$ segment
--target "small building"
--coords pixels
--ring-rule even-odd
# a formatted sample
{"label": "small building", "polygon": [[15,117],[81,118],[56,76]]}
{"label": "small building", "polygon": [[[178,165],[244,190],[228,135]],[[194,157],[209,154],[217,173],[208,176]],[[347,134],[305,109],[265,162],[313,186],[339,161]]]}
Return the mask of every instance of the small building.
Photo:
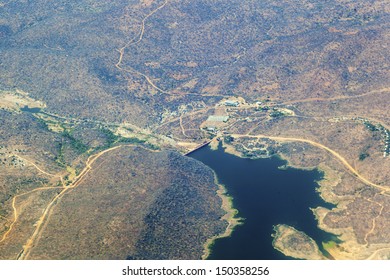
{"label": "small building", "polygon": [[224,102],[225,106],[236,107],[240,106],[239,105],[239,102],[238,101],[234,101],[228,100]]}
{"label": "small building", "polygon": [[207,121],[212,122],[227,122],[229,118],[229,116],[213,115],[212,115],[208,117]]}
{"label": "small building", "polygon": [[216,132],[216,128],[214,127],[206,127],[206,129],[205,127],[206,131],[212,132]]}

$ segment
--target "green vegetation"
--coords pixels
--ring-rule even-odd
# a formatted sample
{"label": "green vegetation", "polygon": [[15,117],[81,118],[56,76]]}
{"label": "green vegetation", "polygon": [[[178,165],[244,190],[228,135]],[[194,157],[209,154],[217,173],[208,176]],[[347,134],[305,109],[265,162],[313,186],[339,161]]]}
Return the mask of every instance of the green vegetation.
{"label": "green vegetation", "polygon": [[41,126],[42,128],[48,131],[49,129],[47,122],[40,118],[36,118],[38,122]]}
{"label": "green vegetation", "polygon": [[274,109],[274,111],[270,113],[270,117],[275,118],[280,118],[285,116],[285,114],[283,112],[279,111],[278,111]]}
{"label": "green vegetation", "polygon": [[64,146],[62,142],[59,145],[58,150],[58,154],[55,158],[56,163],[58,163],[61,167],[65,167],[66,165],[64,157]]}
{"label": "green vegetation", "polygon": [[359,160],[362,161],[366,158],[369,157],[369,154],[365,152],[361,153],[359,156]]}
{"label": "green vegetation", "polygon": [[224,137],[224,142],[228,144],[234,141],[234,138],[231,136],[229,135]]}
{"label": "green vegetation", "polygon": [[[17,91],[12,102],[5,98],[3,106],[24,100],[29,104],[46,104],[43,110],[24,107],[29,113],[0,110],[2,144],[27,149],[26,155],[45,171],[56,174],[70,165],[77,171],[70,172],[70,181],[81,171],[88,156],[114,146],[131,144],[156,150],[161,146],[174,149],[181,136],[179,113],[188,134],[185,141],[196,142],[214,138],[216,134],[198,129],[209,114],[224,112],[215,106],[234,96],[246,100],[237,108],[226,108],[233,120],[219,129],[223,133],[302,137],[331,146],[347,159],[365,160],[364,173],[386,185],[387,161],[382,161],[390,152],[389,132],[379,125],[389,116],[385,100],[389,85],[387,75],[388,48],[380,42],[388,37],[388,12],[383,1],[321,1],[314,1],[309,5],[304,1],[250,1],[167,1],[162,0],[140,5],[132,1],[56,1],[40,0],[1,4],[2,18],[0,33],[2,56],[0,82],[2,90]],[[110,194],[102,198],[99,210],[108,205],[121,207],[133,196],[139,199],[139,193],[131,193],[129,182],[140,188],[147,199],[137,201],[136,207],[154,202],[160,188],[151,189],[152,183],[159,183],[164,174],[170,178],[161,188],[176,183],[172,196],[165,195],[164,200],[173,198],[188,201],[184,193],[181,198],[173,196],[182,191],[181,186],[193,183],[194,178],[183,179],[194,167],[164,156],[153,171],[158,170],[156,177],[150,177],[151,165],[136,148],[131,163],[138,159],[138,165],[131,166],[135,171],[123,170],[123,190],[129,191],[115,201]],[[191,204],[181,206],[160,201],[167,209],[162,221],[158,206],[149,228],[151,239],[146,242],[165,242],[169,238],[187,234],[178,246],[200,242],[201,235],[187,236],[197,225],[209,229],[202,221],[192,226],[192,219],[182,218],[189,230],[185,231],[184,224],[172,227],[162,236],[155,225],[160,221],[171,226]],[[28,191],[40,184],[18,181],[23,173],[49,177],[29,166],[23,170],[23,163],[4,154],[2,160],[0,203],[5,195]],[[27,229],[15,228],[0,253],[0,258],[14,257],[13,251],[26,237],[17,235],[31,231],[31,221],[52,191],[31,193],[31,199],[24,199],[27,217],[22,217],[15,226]],[[350,211],[331,211],[324,223],[330,228],[334,225],[342,229],[352,221],[352,229],[363,246],[367,216],[377,214],[363,212],[361,224],[359,218],[362,201],[352,201],[357,205]],[[287,156],[306,167],[323,161],[337,172],[339,166],[301,143],[288,143]],[[116,157],[108,164],[106,173],[93,172],[90,184],[94,186],[110,175],[116,175],[100,187],[102,192],[118,185],[119,163]],[[247,157],[258,158],[282,152],[282,144],[268,139],[266,148],[254,143],[241,150]],[[355,183],[352,178],[334,186],[336,196],[350,195]],[[99,211],[107,220],[91,216],[91,220],[105,230],[115,216]],[[382,228],[386,221],[378,224],[370,239],[383,242]],[[104,250],[113,245],[117,237],[108,232]],[[363,116],[373,120],[361,125],[366,119],[356,118],[360,125],[351,124],[353,116]],[[81,245],[75,244],[65,256],[81,257],[74,251]],[[145,217],[137,216],[136,229],[123,233],[137,232]],[[130,208],[128,217],[149,212]],[[91,242],[85,249],[95,248],[97,237],[87,236]],[[347,116],[336,123],[326,121],[328,117]],[[173,242],[165,247],[169,250],[183,251]],[[227,136],[224,142],[239,145],[239,140]],[[182,19],[178,29],[172,20],[179,14]],[[155,245],[156,257],[163,256],[160,244]],[[129,78],[129,69],[136,69],[140,73]],[[295,118],[290,117],[290,106],[298,113]],[[107,153],[104,158],[111,156],[119,157],[118,153]],[[373,198],[386,202],[379,193]],[[144,164],[148,172],[138,174]],[[201,168],[193,176],[204,175]],[[83,215],[75,221],[87,222]],[[204,209],[209,210],[211,204],[206,201]],[[66,234],[70,229],[69,224],[64,224]],[[102,231],[92,225],[97,235]],[[338,132],[333,143],[330,136]],[[174,218],[168,215],[176,208]],[[39,195],[40,203],[32,204]],[[120,241],[120,250],[127,243]],[[91,203],[96,203],[96,191]],[[68,244],[70,239],[64,241],[64,249]],[[171,174],[176,166],[178,174]],[[166,165],[167,173],[160,170]],[[370,150],[363,145],[373,145]],[[128,156],[122,162],[129,163]],[[378,148],[379,141],[385,145]]]}
{"label": "green vegetation", "polygon": [[376,127],[378,126],[376,126],[371,123],[367,121],[365,121],[364,124],[366,127],[367,128],[371,131],[377,131],[380,130]]}
{"label": "green vegetation", "polygon": [[117,142],[118,142],[119,136],[115,135],[112,131],[106,128],[102,127],[99,130],[105,135],[107,143],[105,146],[105,147],[109,147],[113,144]]}
{"label": "green vegetation", "polygon": [[6,210],[4,208],[0,208],[0,216],[6,216],[8,214]]}
{"label": "green vegetation", "polygon": [[61,134],[63,137],[67,139],[72,147],[73,148],[80,154],[84,153],[88,150],[88,146],[84,144],[79,140],[73,137],[70,131],[66,130],[64,130]]}
{"label": "green vegetation", "polygon": [[[133,137],[128,138],[124,137],[119,137],[117,142],[124,143],[137,144],[141,144],[146,142],[146,140],[140,139]],[[152,145],[151,143],[150,145]]]}
{"label": "green vegetation", "polygon": [[66,186],[69,186],[71,184],[71,180],[69,179],[69,175],[65,175],[67,176],[63,176],[65,177],[63,178]]}
{"label": "green vegetation", "polygon": [[263,111],[267,111],[271,108],[268,106],[264,106],[259,108]]}
{"label": "green vegetation", "polygon": [[111,147],[113,144],[118,143],[138,144],[142,144],[146,142],[146,140],[141,139],[134,137],[125,137],[119,136],[115,134],[110,130],[106,128],[100,128],[99,130],[105,135],[107,143],[102,147],[99,148],[104,149]]}
{"label": "green vegetation", "polygon": [[83,143],[82,142],[82,141],[76,138],[72,135],[72,130],[67,129],[63,126],[61,127],[65,130],[60,134],[62,137],[61,141],[58,145],[57,152],[57,156],[55,157],[55,161],[58,165],[62,167],[66,167],[67,165],[66,159],[67,150],[70,148],[74,150],[79,155],[86,153],[88,151],[89,147]]}
{"label": "green vegetation", "polygon": [[156,150],[154,151],[160,150],[160,147],[156,145],[149,143],[145,143],[145,144],[144,146],[149,149],[152,150]]}
{"label": "green vegetation", "polygon": [[[380,132],[383,138],[384,150],[383,148],[384,155],[385,157],[389,155],[390,151],[390,131],[387,129],[381,124],[377,124],[375,125],[371,123],[367,120],[364,120],[363,125],[364,123],[365,127],[369,129],[370,131],[375,132],[377,131]],[[360,154],[359,159],[362,160],[366,157],[364,157],[361,159],[360,159],[362,155],[361,156]]]}
{"label": "green vegetation", "polygon": [[335,241],[330,241],[326,242],[322,242],[323,248],[326,250],[334,248],[338,245],[337,244]]}

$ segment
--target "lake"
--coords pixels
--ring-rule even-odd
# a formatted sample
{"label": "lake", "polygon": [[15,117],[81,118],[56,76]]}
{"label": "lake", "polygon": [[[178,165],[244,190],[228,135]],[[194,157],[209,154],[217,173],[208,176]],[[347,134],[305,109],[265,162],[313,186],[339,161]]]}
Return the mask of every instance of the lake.
{"label": "lake", "polygon": [[273,226],[279,224],[286,224],[304,232],[316,241],[322,251],[322,242],[334,240],[335,236],[319,229],[315,217],[310,209],[320,206],[331,208],[335,206],[322,200],[316,190],[318,186],[317,181],[321,179],[322,175],[318,170],[304,170],[292,168],[282,168],[287,162],[277,157],[252,160],[247,158],[241,158],[224,152],[221,146],[215,152],[207,146],[190,154],[189,156],[202,162],[212,168],[218,177],[218,181],[226,187],[228,193],[233,199],[233,205],[239,212],[238,216],[244,218],[243,224],[236,227],[230,237],[217,239],[211,249],[210,259],[237,259],[242,260],[249,259],[291,259],[273,248],[272,243]]}
{"label": "lake", "polygon": [[29,108],[31,107],[25,106],[22,108],[19,109],[24,112],[35,113],[39,113],[41,110],[41,108],[35,107]]}

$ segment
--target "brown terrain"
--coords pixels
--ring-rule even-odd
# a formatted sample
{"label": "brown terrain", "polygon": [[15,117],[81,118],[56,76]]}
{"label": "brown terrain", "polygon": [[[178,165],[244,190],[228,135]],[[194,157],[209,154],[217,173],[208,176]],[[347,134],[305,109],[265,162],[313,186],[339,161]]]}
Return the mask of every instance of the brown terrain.
{"label": "brown terrain", "polygon": [[[222,199],[212,171],[203,165],[182,155],[210,139],[223,141],[226,151],[243,157],[260,158],[277,154],[288,160],[290,165],[301,168],[319,168],[324,174],[319,191],[323,199],[336,205],[333,209],[314,208],[320,228],[339,236],[340,243],[324,246],[333,259],[390,259],[390,162],[389,5],[388,1],[308,1],[165,0],[145,1],[36,1],[0,1],[0,259],[196,259],[208,254],[202,248],[215,236],[224,234],[229,222],[223,221]],[[278,244],[290,244],[291,236],[300,240],[303,248],[308,248],[307,259],[318,255],[309,236],[292,228]]]}

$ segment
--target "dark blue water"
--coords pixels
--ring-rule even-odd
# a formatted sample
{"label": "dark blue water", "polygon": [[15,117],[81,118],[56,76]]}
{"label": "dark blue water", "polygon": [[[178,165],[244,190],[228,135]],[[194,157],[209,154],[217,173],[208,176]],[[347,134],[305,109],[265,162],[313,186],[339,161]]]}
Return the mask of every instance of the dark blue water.
{"label": "dark blue water", "polygon": [[333,241],[336,237],[317,228],[317,222],[310,208],[321,206],[330,208],[334,206],[324,202],[316,191],[318,184],[315,182],[321,179],[321,173],[316,170],[310,171],[291,168],[283,169],[277,168],[285,165],[287,162],[277,157],[253,160],[239,157],[225,153],[221,147],[216,151],[212,151],[208,146],[191,154],[190,157],[197,159],[210,167],[216,172],[219,182],[225,185],[228,193],[233,199],[233,205],[239,212],[239,216],[245,219],[243,225],[237,226],[230,237],[217,239],[212,247],[212,251],[209,259],[290,259],[273,248],[272,243],[273,226],[279,224],[286,224],[304,232],[314,239],[322,250],[322,242]]}
{"label": "dark blue water", "polygon": [[31,107],[33,108],[27,107],[29,106],[25,106],[22,108],[19,109],[24,112],[35,113],[39,113],[41,110],[41,108]]}

